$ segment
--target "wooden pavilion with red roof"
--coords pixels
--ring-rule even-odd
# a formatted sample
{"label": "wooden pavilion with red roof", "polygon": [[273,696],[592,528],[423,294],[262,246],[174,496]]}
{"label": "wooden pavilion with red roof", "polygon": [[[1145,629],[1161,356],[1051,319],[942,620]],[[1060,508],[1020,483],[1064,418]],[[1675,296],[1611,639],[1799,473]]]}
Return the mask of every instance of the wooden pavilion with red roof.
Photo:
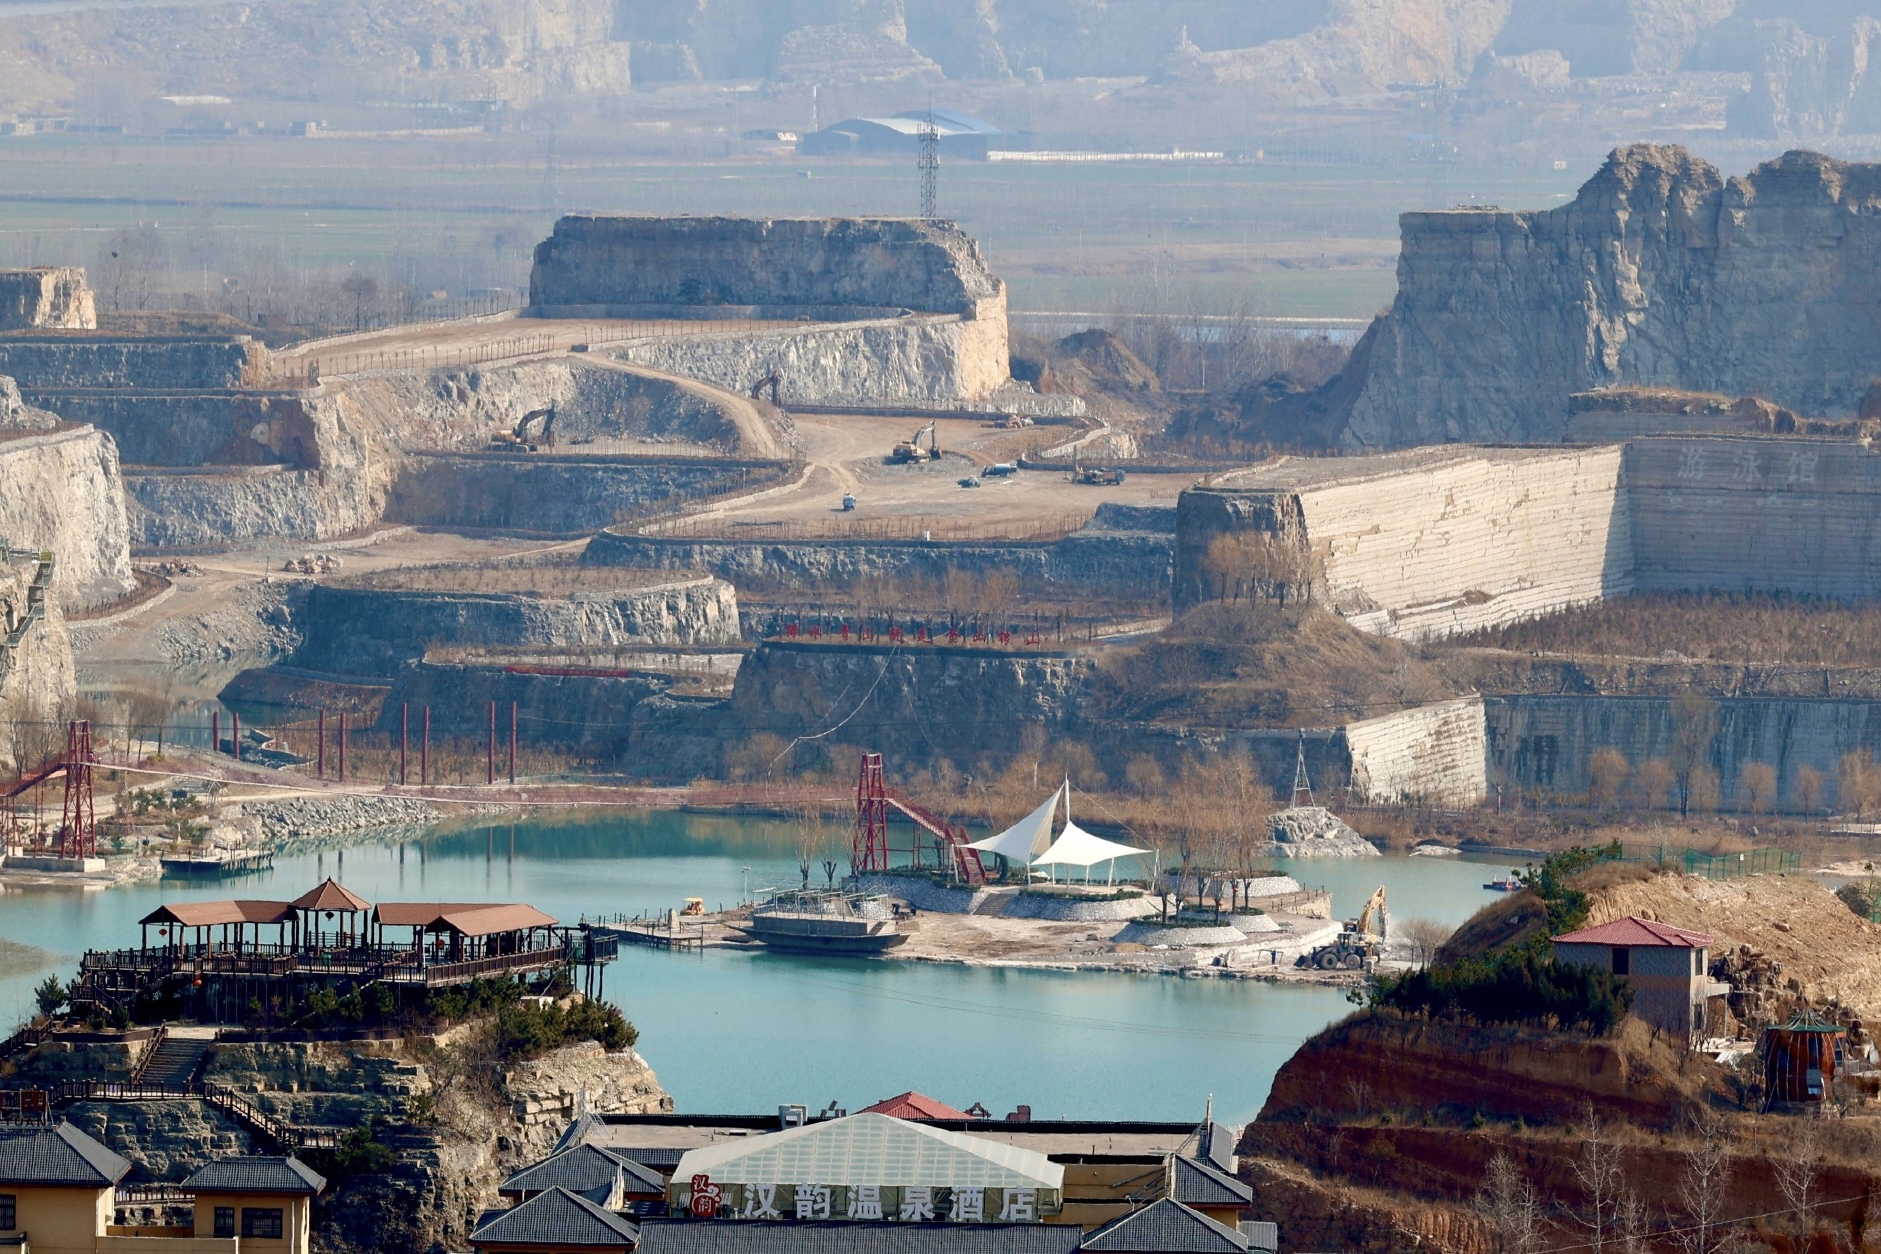
{"label": "wooden pavilion with red roof", "polygon": [[592,989],[597,969],[618,955],[614,936],[567,925],[524,903],[380,903],[377,907],[330,878],[293,901],[245,900],[172,902],[141,918],[138,948],[85,953],[70,996],[76,1010],[141,1019],[156,1013],[190,1014],[203,1021],[241,1022],[252,1016],[252,1007],[294,1006],[315,988],[343,994],[385,984],[400,993],[459,985],[481,978],[532,978],[579,966]]}

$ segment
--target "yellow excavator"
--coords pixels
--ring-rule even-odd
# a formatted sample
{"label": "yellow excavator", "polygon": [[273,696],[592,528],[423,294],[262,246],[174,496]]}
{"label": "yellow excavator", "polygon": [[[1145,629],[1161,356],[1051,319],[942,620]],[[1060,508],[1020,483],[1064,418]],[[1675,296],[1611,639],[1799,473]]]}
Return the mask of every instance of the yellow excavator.
{"label": "yellow excavator", "polygon": [[[942,455],[938,447],[937,422],[932,420],[915,432],[911,438],[895,445],[888,459],[890,464],[905,464],[924,460],[938,460]],[[922,445],[924,438],[927,446],[924,452]]]}
{"label": "yellow excavator", "polygon": [[[536,452],[541,445],[546,445],[552,452],[555,447],[554,425],[556,414],[555,408],[553,404],[546,407],[529,411],[510,429],[500,428],[493,433],[489,447],[489,451],[519,451]],[[530,428],[539,421],[542,425],[540,437],[533,442],[529,437]]]}
{"label": "yellow excavator", "polygon": [[1301,965],[1326,970],[1361,970],[1381,956],[1388,929],[1388,915],[1385,886],[1380,886],[1370,897],[1358,917],[1344,922],[1339,936],[1329,944],[1316,949],[1301,959]]}

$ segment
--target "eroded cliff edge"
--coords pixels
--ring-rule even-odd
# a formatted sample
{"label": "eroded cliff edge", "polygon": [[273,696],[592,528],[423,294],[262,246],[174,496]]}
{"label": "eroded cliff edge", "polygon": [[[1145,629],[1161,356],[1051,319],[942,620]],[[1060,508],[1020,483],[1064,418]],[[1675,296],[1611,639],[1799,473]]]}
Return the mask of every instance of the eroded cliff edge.
{"label": "eroded cliff edge", "polygon": [[1871,334],[1878,300],[1869,278],[1881,261],[1881,165],[1848,163],[1797,150],[1732,179],[1678,146],[1636,145],[1616,150],[1572,202],[1551,210],[1452,209],[1403,214],[1397,300],[1365,333],[1344,375],[1325,389],[1336,440],[1349,448],[1387,448],[1460,441],[1560,441],[1573,394],[1607,386],[1654,386],[1765,397],[1805,414],[1838,417],[1855,413],[1881,368],[1881,343]]}

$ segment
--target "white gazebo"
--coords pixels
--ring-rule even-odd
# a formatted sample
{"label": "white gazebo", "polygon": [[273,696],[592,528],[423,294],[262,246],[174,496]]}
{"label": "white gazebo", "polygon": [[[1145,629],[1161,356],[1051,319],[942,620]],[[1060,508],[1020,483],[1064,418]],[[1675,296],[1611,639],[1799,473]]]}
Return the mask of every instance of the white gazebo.
{"label": "white gazebo", "polygon": [[1028,866],[1052,844],[1052,831],[1060,802],[1064,802],[1068,814],[1068,781],[1036,809],[1013,825],[993,837],[970,844],[969,848],[985,853],[993,853],[1021,866]]}
{"label": "white gazebo", "polygon": [[1055,878],[1055,868],[1061,865],[1085,868],[1085,883],[1089,882],[1089,868],[1100,862],[1108,864],[1106,884],[1114,883],[1114,862],[1119,857],[1151,855],[1152,851],[1129,846],[1093,835],[1067,820],[1066,826],[1049,848],[1034,858],[1031,865],[1051,867]]}

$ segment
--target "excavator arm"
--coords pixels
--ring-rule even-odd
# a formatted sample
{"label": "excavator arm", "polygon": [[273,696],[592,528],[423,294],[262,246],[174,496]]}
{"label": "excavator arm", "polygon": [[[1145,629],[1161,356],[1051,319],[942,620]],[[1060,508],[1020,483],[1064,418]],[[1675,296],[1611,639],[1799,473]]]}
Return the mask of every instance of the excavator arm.
{"label": "excavator arm", "polygon": [[[1388,923],[1388,913],[1386,903],[1386,889],[1381,885],[1371,896],[1358,917],[1354,926],[1355,931],[1362,934],[1372,934],[1383,938],[1387,935]],[[1376,920],[1376,928],[1372,927]]]}

